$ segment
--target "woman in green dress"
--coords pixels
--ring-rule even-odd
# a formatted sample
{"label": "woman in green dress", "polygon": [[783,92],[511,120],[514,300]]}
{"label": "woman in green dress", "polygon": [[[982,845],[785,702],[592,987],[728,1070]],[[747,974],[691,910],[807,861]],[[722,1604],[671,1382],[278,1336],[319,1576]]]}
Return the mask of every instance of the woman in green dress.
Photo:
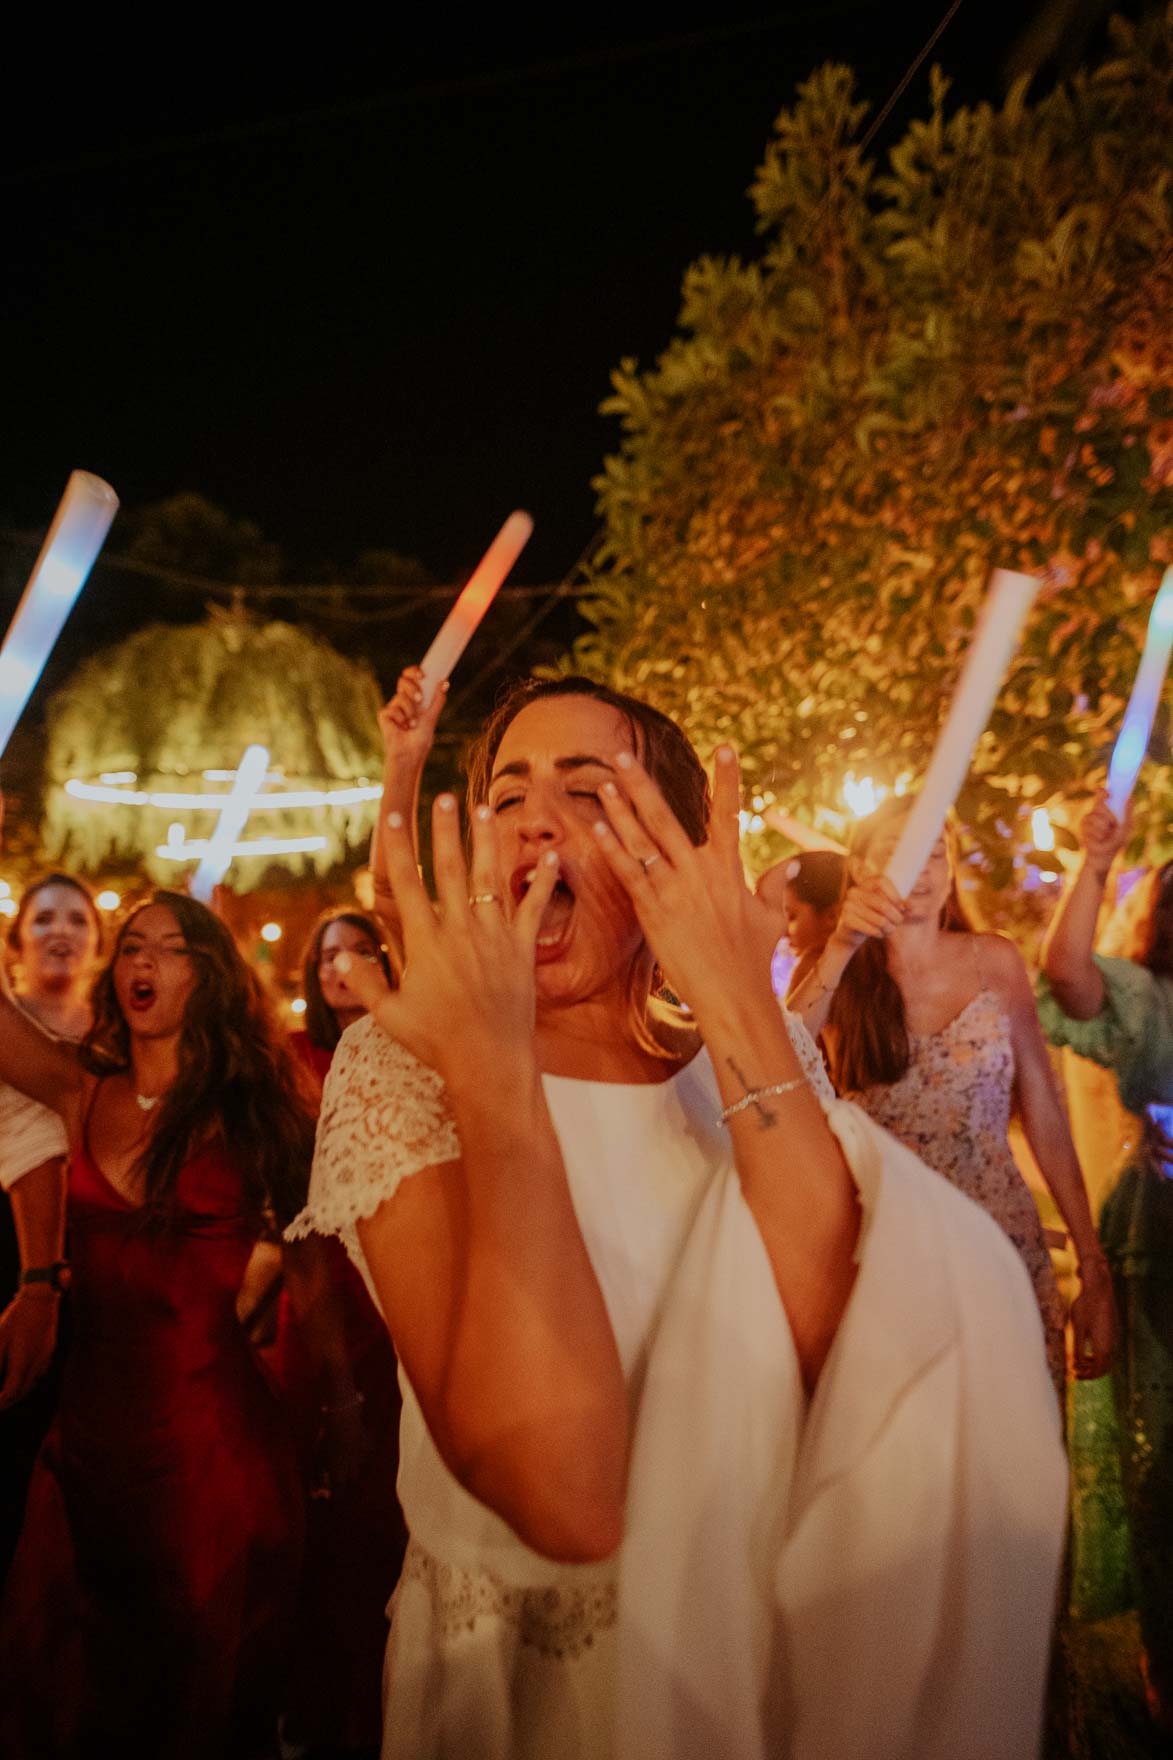
{"label": "woman in green dress", "polygon": [[1040,989],[1040,1020],[1049,1039],[1114,1072],[1123,1107],[1144,1117],[1143,1131],[1101,1213],[1099,1234],[1113,1274],[1121,1325],[1114,1375],[1123,1446],[1122,1475],[1132,1537],[1133,1558],[1151,1707],[1162,1727],[1173,1729],[1173,861],[1147,875],[1128,958],[1105,958],[1093,952],[1098,917],[1111,864],[1128,839],[1128,824],[1117,820],[1101,794],[1087,814],[1080,833],[1085,855],[1047,936]]}

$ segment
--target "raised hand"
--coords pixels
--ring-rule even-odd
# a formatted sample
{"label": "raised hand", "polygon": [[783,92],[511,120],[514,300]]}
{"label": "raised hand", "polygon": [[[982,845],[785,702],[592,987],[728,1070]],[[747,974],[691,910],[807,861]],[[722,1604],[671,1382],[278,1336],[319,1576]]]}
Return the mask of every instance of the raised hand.
{"label": "raised hand", "polygon": [[1131,834],[1131,807],[1125,807],[1123,820],[1118,820],[1108,806],[1106,790],[1101,789],[1084,816],[1080,829],[1080,841],[1085,852],[1088,863],[1101,879],[1106,877],[1115,857],[1126,844]]}
{"label": "raised hand", "polygon": [[907,906],[887,876],[868,869],[853,873],[831,940],[846,948],[854,949],[870,938],[882,938],[903,924]]}
{"label": "raised hand", "polygon": [[772,1001],[769,969],[759,952],[771,926],[769,908],[748,888],[739,853],[740,769],[735,751],[725,746],[716,751],[713,809],[707,842],[693,846],[651,776],[630,752],[618,753],[614,762],[623,787],[606,782],[599,793],[608,818],[594,827],[608,863],[629,894],[646,937],[671,986],[699,1019],[736,988]]}
{"label": "raised hand", "polygon": [[434,740],[436,726],[447,697],[447,680],[440,683],[426,709],[423,702],[423,672],[418,666],[409,666],[399,675],[394,695],[379,713],[378,720],[384,748],[384,788],[383,813],[398,809],[406,815],[414,812],[419,781]]}
{"label": "raised hand", "polygon": [[450,1087],[470,1069],[486,1073],[515,1050],[532,1056],[535,1015],[535,947],[540,920],[558,878],[558,856],[548,851],[536,863],[532,882],[519,902],[505,895],[499,869],[496,827],[491,809],[479,806],[473,820],[471,870],[465,864],[456,798],[445,793],[433,805],[433,863],[439,899],[433,907],[417,870],[409,831],[400,812],[390,814],[383,840],[387,875],[403,930],[405,966],[399,989],[389,992],[374,969],[354,957],[340,956],[337,966],[383,1028],[423,1062],[440,1073]]}

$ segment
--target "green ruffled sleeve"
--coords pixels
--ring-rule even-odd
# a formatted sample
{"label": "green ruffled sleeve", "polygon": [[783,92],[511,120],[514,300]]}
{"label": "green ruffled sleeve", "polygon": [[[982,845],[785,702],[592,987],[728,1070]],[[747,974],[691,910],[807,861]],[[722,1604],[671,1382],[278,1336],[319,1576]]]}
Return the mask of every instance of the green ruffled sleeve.
{"label": "green ruffled sleeve", "polygon": [[1170,1042],[1168,1014],[1158,980],[1145,968],[1129,960],[1094,956],[1105,985],[1105,1002],[1094,1018],[1080,1021],[1066,1014],[1055,999],[1045,977],[1040,977],[1036,987],[1039,1017],[1044,1034],[1053,1045],[1064,1046],[1115,1073],[1123,1102],[1131,1111],[1139,1109],[1155,1097],[1150,1090],[1154,1056],[1166,1061],[1173,1059],[1173,1046]]}

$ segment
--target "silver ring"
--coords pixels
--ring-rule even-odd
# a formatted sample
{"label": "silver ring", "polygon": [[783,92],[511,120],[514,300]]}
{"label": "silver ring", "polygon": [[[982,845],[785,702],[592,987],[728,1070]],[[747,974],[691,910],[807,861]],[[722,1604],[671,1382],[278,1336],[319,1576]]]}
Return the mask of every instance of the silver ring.
{"label": "silver ring", "polygon": [[501,900],[500,895],[492,892],[484,892],[468,896],[468,902],[470,906],[489,904],[499,904]]}
{"label": "silver ring", "polygon": [[651,866],[657,861],[661,859],[660,852],[655,852],[644,858],[640,858],[640,865],[646,873]]}

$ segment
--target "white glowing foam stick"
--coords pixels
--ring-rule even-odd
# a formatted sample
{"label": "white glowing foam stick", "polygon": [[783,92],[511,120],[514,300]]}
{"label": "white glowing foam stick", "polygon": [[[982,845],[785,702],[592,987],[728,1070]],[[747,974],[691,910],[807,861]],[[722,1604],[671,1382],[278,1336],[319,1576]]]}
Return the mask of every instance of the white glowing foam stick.
{"label": "white glowing foam stick", "polygon": [[1108,804],[1115,818],[1121,819],[1136,782],[1147,748],[1173,649],[1173,566],[1166,569],[1150,613],[1144,648],[1124,718],[1110,762],[1107,786]]}
{"label": "white glowing foam stick", "polygon": [[231,789],[226,793],[216,827],[196,870],[191,886],[192,895],[205,904],[210,903],[216,885],[222,880],[230,865],[240,834],[256,804],[256,797],[269,769],[269,751],[261,745],[250,745],[243,754]]}
{"label": "white glowing foam stick", "polygon": [[818,851],[847,854],[845,846],[777,808],[771,807],[766,809],[764,816],[767,823],[805,851]]}
{"label": "white glowing foam stick", "polygon": [[0,651],[0,750],[2,754],[98,554],[119,505],[117,494],[102,479],[83,471],[73,471]]}
{"label": "white glowing foam stick", "polygon": [[424,705],[429,703],[438,684],[448,678],[533,531],[533,520],[527,512],[517,511],[509,516],[465,586],[422,660]]}
{"label": "white glowing foam stick", "polygon": [[1039,583],[1035,577],[997,568],[992,573],[980,619],[966,656],[963,671],[920,792],[912,805],[886,872],[898,892],[906,898],[923,870],[970,765],[974,749],[986,725]]}

